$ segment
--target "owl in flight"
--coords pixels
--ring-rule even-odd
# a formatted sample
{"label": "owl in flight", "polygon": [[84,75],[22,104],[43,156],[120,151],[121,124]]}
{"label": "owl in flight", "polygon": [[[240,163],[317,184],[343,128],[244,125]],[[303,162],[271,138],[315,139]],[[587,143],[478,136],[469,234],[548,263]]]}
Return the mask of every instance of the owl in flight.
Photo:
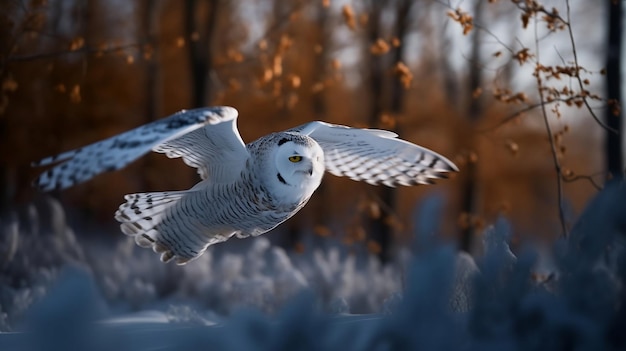
{"label": "owl in flight", "polygon": [[231,107],[210,107],[183,111],[93,144],[35,162],[33,166],[57,165],[40,175],[33,184],[43,191],[60,190],[88,180],[101,173],[119,169],[151,151],[162,153],[171,158],[181,157],[186,164],[196,168],[202,180],[189,190],[129,194],[114,216],[121,224],[121,232],[133,237],[139,246],[149,248],[160,254],[163,262],[173,260],[178,264],[184,264],[200,256],[210,245],[224,241],[235,235],[240,238],[259,235],[268,232],[295,214],[303,207],[320,184],[325,171],[375,185],[382,184],[389,186],[431,184],[435,178],[444,178],[446,172],[459,171],[452,162],[435,152],[397,138],[395,133],[382,130],[353,128],[316,121],[281,132],[273,133],[245,145],[236,127],[238,111]]}

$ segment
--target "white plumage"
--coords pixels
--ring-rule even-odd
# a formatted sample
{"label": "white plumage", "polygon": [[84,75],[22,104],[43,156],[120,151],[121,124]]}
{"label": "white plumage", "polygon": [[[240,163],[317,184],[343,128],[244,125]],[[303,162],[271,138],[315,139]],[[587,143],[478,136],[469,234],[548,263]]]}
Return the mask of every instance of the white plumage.
{"label": "white plumage", "polygon": [[376,185],[383,184],[388,186],[430,184],[432,179],[444,177],[446,172],[459,170],[452,162],[437,153],[400,139],[390,131],[353,128],[316,121],[282,132],[273,133],[245,145],[236,128],[237,110],[231,107],[212,107],[184,111],[87,146],[36,162],[34,167],[59,163],[38,177],[34,184],[43,191],[60,190],[88,180],[102,172],[120,169],[150,151],[164,153],[171,158],[181,157],[186,164],[196,168],[202,180],[191,189],[183,191],[142,193],[126,195],[114,218],[120,222],[122,232],[135,238],[138,245],[152,248],[161,255],[161,260],[167,262],[173,259],[180,265],[200,256],[209,245],[227,240],[234,235],[241,237],[264,234],[291,217],[305,205],[320,183],[325,169],[333,174]]}

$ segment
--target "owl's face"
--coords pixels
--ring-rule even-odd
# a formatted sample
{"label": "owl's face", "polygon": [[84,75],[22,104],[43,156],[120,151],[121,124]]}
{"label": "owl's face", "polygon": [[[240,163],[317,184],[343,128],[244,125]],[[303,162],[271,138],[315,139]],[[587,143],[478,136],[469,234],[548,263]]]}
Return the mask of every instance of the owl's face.
{"label": "owl's face", "polygon": [[292,197],[295,202],[310,197],[320,184],[325,171],[323,151],[317,142],[306,136],[299,136],[296,138],[283,138],[279,140],[277,149],[274,154],[274,160],[276,172],[273,176],[275,180],[276,190],[283,192],[284,196]]}

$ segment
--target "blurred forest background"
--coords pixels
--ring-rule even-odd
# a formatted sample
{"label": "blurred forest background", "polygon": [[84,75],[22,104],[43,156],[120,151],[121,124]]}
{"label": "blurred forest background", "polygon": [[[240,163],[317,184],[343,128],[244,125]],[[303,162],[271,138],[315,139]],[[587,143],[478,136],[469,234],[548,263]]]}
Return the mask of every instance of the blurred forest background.
{"label": "blurred forest background", "polygon": [[[619,80],[619,72],[606,71],[609,28],[622,20],[612,18],[621,2],[564,1],[328,0],[3,0],[0,7],[0,207],[13,209],[40,196],[29,184],[41,170],[29,167],[32,161],[102,139],[184,109],[210,105],[231,105],[240,111],[239,129],[246,143],[270,132],[285,129],[312,120],[394,130],[403,138],[439,152],[458,164],[460,172],[434,186],[387,190],[328,175],[308,206],[282,228],[291,235],[269,234],[294,249],[303,250],[302,235],[340,238],[346,245],[363,248],[385,256],[411,238],[413,231],[412,215],[422,199],[436,195],[446,199],[446,216],[441,234],[471,252],[484,225],[503,213],[513,224],[515,240],[550,241],[568,231],[579,212],[607,178],[608,154],[618,158],[615,168],[621,174],[621,151],[619,131],[619,95],[610,95],[607,82]],[[190,188],[198,179],[194,170],[177,161],[153,153],[119,172],[110,173],[54,196],[62,199],[75,221],[112,229],[109,235],[118,235],[112,215],[126,193]]]}

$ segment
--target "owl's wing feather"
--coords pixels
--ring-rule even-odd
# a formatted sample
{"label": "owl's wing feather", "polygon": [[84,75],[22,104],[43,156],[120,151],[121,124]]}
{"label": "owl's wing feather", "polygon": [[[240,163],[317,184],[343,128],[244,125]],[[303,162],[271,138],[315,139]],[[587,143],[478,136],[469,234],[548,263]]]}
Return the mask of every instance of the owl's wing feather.
{"label": "owl's wing feather", "polygon": [[241,172],[249,155],[245,145],[237,129],[236,121],[237,111],[233,109],[235,114],[231,119],[220,121],[221,123],[194,130],[177,138],[170,139],[155,146],[152,151],[163,153],[170,158],[181,157],[186,164],[197,169],[198,173],[202,179],[209,179],[214,183],[229,182]]}
{"label": "owl's wing feather", "polygon": [[[183,157],[184,163],[198,168],[198,172],[205,178],[214,174],[219,178],[224,176],[224,166],[215,161],[223,160],[229,164],[239,163],[242,168],[248,153],[236,128],[237,110],[230,107],[212,107],[181,111],[175,114],[112,137],[75,150],[62,153],[33,163],[33,166],[42,166],[58,163],[57,165],[43,173],[34,181],[34,185],[43,191],[60,190],[88,180],[101,173],[120,169],[151,151],[164,152],[170,157]],[[216,149],[215,144],[227,145]]]}
{"label": "owl's wing feather", "polygon": [[326,171],[338,176],[345,176],[358,181],[364,181],[374,185],[383,184],[389,186],[404,185],[431,184],[433,179],[446,177],[447,172],[458,171],[456,165],[442,155],[404,140],[397,138],[397,134],[384,130],[351,128],[319,121],[314,121],[289,130],[308,135],[317,141],[324,151]]}

